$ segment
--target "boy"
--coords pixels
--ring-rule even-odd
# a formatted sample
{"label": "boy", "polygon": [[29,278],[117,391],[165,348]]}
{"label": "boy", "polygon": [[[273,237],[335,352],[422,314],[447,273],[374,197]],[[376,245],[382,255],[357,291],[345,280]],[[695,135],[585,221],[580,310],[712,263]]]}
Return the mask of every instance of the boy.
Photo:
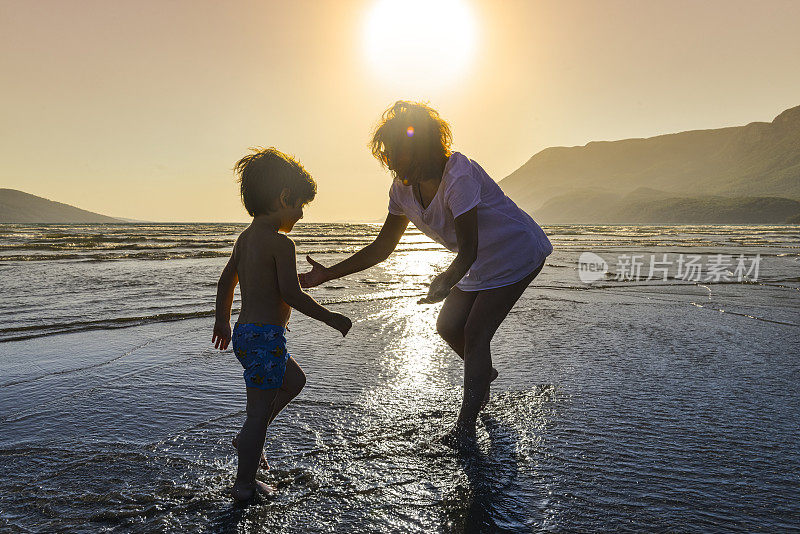
{"label": "boy", "polygon": [[[303,215],[303,206],[312,201],[316,193],[316,183],[299,162],[273,148],[256,150],[239,161],[235,168],[239,178],[242,202],[254,221],[238,237],[231,256],[219,279],[216,303],[216,317],[212,339],[215,347],[225,350],[232,338],[234,351],[243,368],[247,391],[246,419],[234,443],[238,451],[238,470],[232,494],[236,500],[248,500],[256,491],[270,493],[274,490],[255,478],[264,447],[266,429],[273,419],[300,391],[305,383],[305,374],[287,351],[284,331],[292,308],[323,322],[346,335],[353,324],[348,318],[325,308],[300,288],[296,268],[294,242],[285,235]],[[231,335],[230,316],[234,291],[237,281],[240,285],[242,301],[241,312]]]}

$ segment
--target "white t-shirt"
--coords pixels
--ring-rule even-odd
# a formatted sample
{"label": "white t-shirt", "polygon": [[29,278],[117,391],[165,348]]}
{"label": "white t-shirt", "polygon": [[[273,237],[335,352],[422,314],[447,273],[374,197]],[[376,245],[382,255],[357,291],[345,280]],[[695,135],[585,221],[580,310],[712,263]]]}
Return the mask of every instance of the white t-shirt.
{"label": "white t-shirt", "polygon": [[473,291],[497,288],[512,284],[521,280],[542,264],[553,249],[549,240],[538,224],[512,201],[478,164],[460,153],[454,152],[447,162],[439,188],[427,208],[423,209],[415,197],[411,186],[406,186],[396,179],[390,189],[388,211],[395,215],[405,215],[421,231],[429,237],[454,252],[458,252],[454,219],[477,205],[478,231],[478,257],[457,286],[460,290]]}

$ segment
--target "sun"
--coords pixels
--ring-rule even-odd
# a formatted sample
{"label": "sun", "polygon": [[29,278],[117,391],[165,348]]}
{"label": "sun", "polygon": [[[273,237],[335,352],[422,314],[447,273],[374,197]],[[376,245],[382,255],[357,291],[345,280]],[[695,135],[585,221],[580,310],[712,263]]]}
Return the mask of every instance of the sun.
{"label": "sun", "polygon": [[367,59],[377,75],[385,81],[402,88],[431,89],[456,82],[464,73],[475,55],[476,41],[476,25],[472,10],[461,0],[377,0],[366,18],[364,33],[364,48]]}

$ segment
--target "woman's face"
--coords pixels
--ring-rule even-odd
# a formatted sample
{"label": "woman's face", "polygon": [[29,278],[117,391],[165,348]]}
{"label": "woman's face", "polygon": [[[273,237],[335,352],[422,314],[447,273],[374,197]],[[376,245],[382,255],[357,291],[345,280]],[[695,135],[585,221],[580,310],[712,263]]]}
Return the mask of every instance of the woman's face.
{"label": "woman's face", "polygon": [[416,181],[416,174],[412,168],[412,157],[411,150],[404,147],[400,147],[389,152],[387,159],[387,164],[390,171],[394,174],[396,178],[401,180],[407,185]]}

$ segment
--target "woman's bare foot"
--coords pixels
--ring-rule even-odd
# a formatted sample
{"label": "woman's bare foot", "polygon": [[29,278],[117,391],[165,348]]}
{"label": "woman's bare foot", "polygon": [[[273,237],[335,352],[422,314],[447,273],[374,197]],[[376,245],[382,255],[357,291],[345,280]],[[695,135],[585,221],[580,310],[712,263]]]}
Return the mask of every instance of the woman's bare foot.
{"label": "woman's bare foot", "polygon": [[257,480],[252,484],[235,484],[231,490],[231,494],[235,500],[242,502],[252,499],[256,493],[260,494],[267,497],[273,496],[277,491],[276,487]]}
{"label": "woman's bare foot", "polygon": [[456,423],[456,426],[443,436],[441,437],[439,441],[447,446],[458,449],[475,444],[476,434],[475,428],[468,429]]}
{"label": "woman's bare foot", "polygon": [[274,496],[277,491],[277,486],[267,484],[258,480],[255,481],[256,486],[256,490],[261,494],[268,497]]}
{"label": "woman's bare foot", "polygon": [[[263,452],[262,450],[262,452],[260,462],[260,467],[264,468],[264,470],[268,470],[271,468],[270,467],[266,458]],[[233,447],[238,450],[238,442],[239,436],[238,434],[233,438],[232,443]]]}
{"label": "woman's bare foot", "polygon": [[483,401],[482,401],[480,409],[483,410],[489,402],[490,396],[490,388],[491,384],[498,376],[498,372],[493,366],[490,373],[490,384],[486,391]]}
{"label": "woman's bare foot", "polygon": [[234,484],[231,490],[231,494],[234,500],[241,502],[250,500],[255,494],[255,484],[244,485],[246,484]]}

